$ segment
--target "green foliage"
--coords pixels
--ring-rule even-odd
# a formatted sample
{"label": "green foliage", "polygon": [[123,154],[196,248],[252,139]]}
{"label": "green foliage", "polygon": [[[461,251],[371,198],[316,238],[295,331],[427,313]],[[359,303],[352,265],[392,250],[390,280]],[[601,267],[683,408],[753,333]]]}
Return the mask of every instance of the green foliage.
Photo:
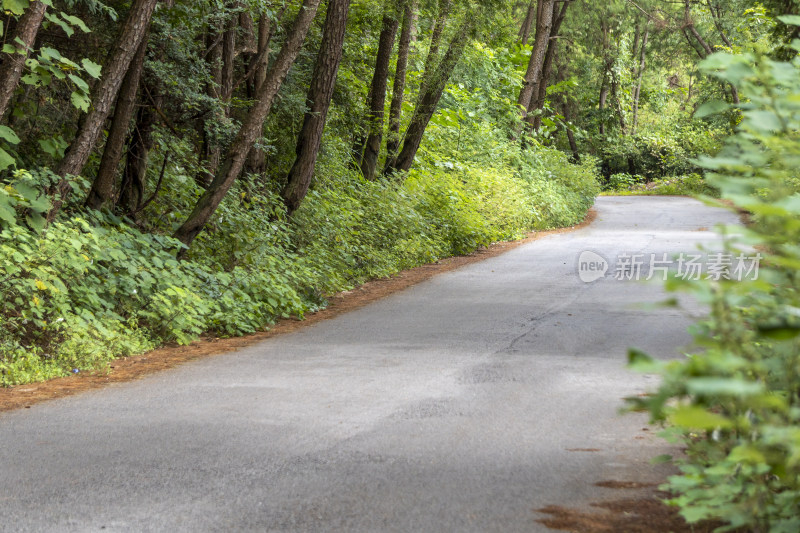
{"label": "green foliage", "polygon": [[[50,171],[63,156],[82,112],[88,108],[91,85],[102,75],[101,56],[117,39],[116,11],[96,0],[66,0],[63,5],[83,18],[50,9],[37,49],[31,52],[23,79],[0,131],[0,385],[6,386],[102,367],[114,357],[138,353],[165,343],[186,344],[201,335],[233,336],[262,330],[283,317],[299,317],[324,305],[330,294],[453,254],[466,254],[497,241],[521,237],[531,230],[570,225],[581,221],[599,190],[594,157],[574,166],[562,153],[531,138],[524,147],[509,138],[520,119],[516,101],[527,53],[514,43],[515,23],[470,44],[442,99],[409,175],[366,181],[350,168],[350,148],[362,125],[382,11],[374,2],[353,3],[342,63],[312,186],[300,209],[288,220],[278,192],[294,159],[297,133],[307,106],[306,95],[321,35],[321,25],[315,24],[275,103],[257,145],[266,155],[262,168],[239,177],[182,261],[175,259],[181,245],[170,237],[204,192],[206,173],[214,171],[214,151],[223,154],[235,136],[253,98],[252,51],[244,26],[238,24],[232,98],[219,95],[221,38],[216,31],[244,13],[269,16],[274,24],[271,49],[277,54],[294,14],[292,6],[280,22],[280,5],[176,2],[172,7],[160,6],[154,15],[137,109],[155,117],[140,209],[124,210],[121,202],[98,214],[83,207],[90,182],[81,176],[68,180],[72,192],[54,222],[44,223],[61,180]],[[410,120],[437,6],[420,3],[419,38],[413,42],[402,121]],[[457,2],[444,34],[441,56],[459,21],[475,2]],[[512,15],[512,4],[493,0],[489,17],[498,22]],[[67,59],[62,36],[70,36],[70,54],[83,52],[84,60]],[[99,160],[97,149],[83,174],[94,176]],[[28,2],[6,0],[17,15]],[[6,40],[6,53],[22,52]],[[557,90],[569,90],[576,84],[562,83]],[[122,185],[114,183],[114,202]]]}
{"label": "green foliage", "polygon": [[[0,384],[12,385],[102,366],[114,357],[137,353],[166,342],[187,343],[206,331],[218,335],[241,335],[262,329],[281,317],[299,316],[324,304],[327,296],[372,278],[381,277],[449,255],[469,253],[498,240],[521,237],[527,230],[573,224],[584,216],[598,189],[592,166],[572,166],[561,153],[542,148],[523,152],[516,147],[504,167],[421,168],[405,180],[368,182],[346,168],[341,159],[329,159],[318,168],[318,182],[291,221],[286,221],[277,196],[244,180],[230,193],[192,250],[188,261],[174,259],[180,243],[157,233],[145,233],[117,219],[95,213],[61,219],[44,229],[37,221],[50,207],[34,181],[50,178],[21,173],[0,192],[0,219],[3,227],[0,249],[0,295],[4,303],[0,310],[5,326],[0,340],[4,349],[0,365]],[[183,176],[187,204],[191,198],[192,180]],[[177,189],[172,201],[182,197]]]}
{"label": "green foliage", "polygon": [[608,194],[617,195],[657,195],[680,196],[698,196],[719,197],[719,191],[707,182],[701,174],[697,173],[669,177],[648,181],[642,176],[634,176],[624,173],[612,175],[603,190]]}
{"label": "green foliage", "polygon": [[753,245],[765,255],[757,280],[673,282],[674,287],[687,289],[711,306],[711,316],[695,328],[697,342],[705,350],[682,361],[655,362],[636,352],[631,356],[633,366],[649,372],[660,371],[664,381],[654,396],[634,402],[649,409],[654,419],[671,423],[672,431],[687,448],[687,458],[679,462],[681,475],[670,478],[668,488],[676,494],[671,500],[690,523],[709,518],[729,523],[729,528],[788,533],[800,529],[800,431],[797,426],[800,419],[800,275],[800,185],[798,171],[800,160],[800,59],[782,63],[768,58],[764,47],[739,56],[716,54],[704,61],[703,68],[726,81],[737,84],[748,100],[741,106],[743,118],[739,128],[716,157],[703,158],[701,164],[713,173],[710,178],[724,199],[753,214],[753,224],[746,230],[731,228],[726,245],[731,253],[753,253]]}

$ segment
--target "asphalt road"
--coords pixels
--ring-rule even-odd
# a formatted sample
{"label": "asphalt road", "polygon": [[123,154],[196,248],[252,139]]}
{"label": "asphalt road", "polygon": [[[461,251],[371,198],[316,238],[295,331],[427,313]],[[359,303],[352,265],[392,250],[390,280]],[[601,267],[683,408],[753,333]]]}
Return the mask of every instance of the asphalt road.
{"label": "asphalt road", "polygon": [[[198,361],[137,381],[0,415],[0,531],[358,531],[550,531],[538,523],[536,509],[549,505],[586,507],[590,502],[631,496],[631,492],[595,486],[598,481],[657,481],[666,471],[648,462],[667,448],[647,430],[645,415],[618,415],[624,396],[643,392],[657,381],[625,370],[626,348],[634,345],[662,358],[675,357],[691,340],[685,329],[702,309],[688,302],[683,310],[642,306],[665,298],[659,284],[616,280],[614,263],[618,255],[694,251],[698,243],[715,241],[714,224],[736,221],[734,215],[685,198],[605,197],[597,201],[598,218],[591,226],[574,232],[549,236],[501,255],[440,276],[366,307],[230,355]],[[579,280],[576,259],[583,250],[593,250],[612,262],[605,277],[590,284]]]}

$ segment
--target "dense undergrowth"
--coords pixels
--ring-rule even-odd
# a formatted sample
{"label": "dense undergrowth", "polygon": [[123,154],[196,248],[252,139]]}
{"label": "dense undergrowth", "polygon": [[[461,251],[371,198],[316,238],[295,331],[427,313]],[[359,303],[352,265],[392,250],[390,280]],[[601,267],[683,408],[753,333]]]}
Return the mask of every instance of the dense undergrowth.
{"label": "dense undergrowth", "polygon": [[[633,366],[644,371],[662,373],[663,384],[651,398],[635,400],[635,404],[649,409],[655,420],[669,422],[668,435],[686,447],[686,457],[677,462],[682,474],[671,477],[666,487],[675,495],[668,503],[678,506],[689,523],[711,518],[729,525],[718,530],[786,533],[800,531],[800,305],[800,135],[800,63],[771,60],[760,47],[739,55],[718,54],[709,57],[702,65],[705,70],[738,87],[747,99],[739,108],[743,117],[738,129],[717,156],[700,159],[724,199],[753,215],[750,228],[726,228],[728,254],[762,254],[761,267],[755,277],[671,282],[674,288],[687,289],[711,307],[710,317],[695,328],[696,342],[703,350],[678,361],[656,362],[639,353],[631,353]],[[800,24],[799,17],[786,17],[787,22]],[[800,51],[800,41],[794,40],[793,48]]]}
{"label": "dense undergrowth", "polygon": [[[204,332],[222,336],[244,335],[264,328],[282,317],[299,316],[325,305],[326,296],[372,278],[381,277],[452,254],[465,254],[496,241],[521,237],[526,231],[575,224],[583,218],[599,189],[592,164],[573,165],[558,151],[542,148],[523,150],[497,136],[495,149],[503,155],[493,164],[454,160],[445,147],[431,159],[453,161],[452,168],[424,164],[404,180],[365,181],[334,153],[318,169],[319,181],[295,216],[287,220],[277,195],[250,187],[244,179],[228,197],[185,261],[175,259],[181,244],[162,233],[143,232],[128,221],[95,211],[83,211],[43,228],[40,222],[50,203],[40,192],[47,175],[21,171],[0,190],[0,273],[0,308],[5,326],[0,331],[0,384],[7,386],[60,376],[75,371],[98,368],[113,358],[142,352],[164,343],[188,343]],[[168,200],[174,202],[181,195],[176,192]],[[73,184],[79,194],[82,182]]]}
{"label": "dense undergrowth", "polygon": [[719,197],[719,190],[708,182],[703,174],[697,173],[686,175],[670,176],[648,182],[644,177],[638,175],[632,176],[626,173],[619,173],[611,176],[603,188],[603,195],[620,195],[624,196],[635,195],[696,196],[700,195],[714,197]]}

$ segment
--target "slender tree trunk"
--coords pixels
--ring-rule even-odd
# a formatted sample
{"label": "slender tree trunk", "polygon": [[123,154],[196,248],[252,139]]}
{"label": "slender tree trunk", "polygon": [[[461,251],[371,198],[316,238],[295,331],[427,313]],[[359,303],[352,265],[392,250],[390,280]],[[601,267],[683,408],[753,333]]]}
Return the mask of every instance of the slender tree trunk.
{"label": "slender tree trunk", "polygon": [[2,54],[3,58],[0,68],[0,121],[6,112],[15,90],[22,76],[24,65],[33,46],[47,8],[45,4],[37,0],[31,3],[19,20],[13,34],[9,30],[7,43],[19,47],[21,42],[25,51],[21,54]]}
{"label": "slender tree trunk", "polygon": [[[253,94],[258,94],[265,82],[269,60],[270,44],[273,32],[271,19],[266,14],[262,14],[259,21],[258,30],[258,36],[257,53],[251,61],[249,69],[253,76],[252,87],[253,85]],[[255,146],[249,151],[246,168],[248,172],[252,174],[262,173],[265,169],[266,157],[266,152]],[[277,17],[282,18],[285,8],[285,4]]]}
{"label": "slender tree trunk", "polygon": [[441,38],[449,17],[452,0],[440,0],[438,11],[431,37],[430,44],[423,68],[423,73],[418,94],[423,95],[427,90],[427,86],[430,84],[435,73],[436,66],[439,62],[439,51],[441,44]]}
{"label": "slender tree trunk", "polygon": [[384,122],[385,106],[389,68],[392,52],[399,23],[395,13],[391,13],[384,16],[379,40],[379,44],[369,98],[370,108],[367,119],[368,127],[368,133],[361,164],[361,172],[366,179],[371,180],[375,178],[378,159],[380,154]]}
{"label": "slender tree trunk", "polygon": [[405,89],[407,69],[411,38],[414,28],[414,15],[416,8],[416,0],[408,0],[405,4],[402,28],[399,40],[397,63],[394,78],[390,108],[389,127],[387,139],[387,153],[386,168],[391,167],[396,157],[400,142],[401,115]]}
{"label": "slender tree trunk", "polygon": [[148,39],[146,34],[131,63],[120,90],[115,107],[113,119],[103,153],[98,173],[87,196],[86,206],[98,210],[113,199],[113,188],[122,156],[129,126],[134,113],[136,98],[143,70],[148,44]]}
{"label": "slender tree trunk", "polygon": [[226,116],[230,116],[230,108],[229,104],[234,88],[234,72],[236,53],[236,34],[238,18],[238,14],[230,17],[226,24],[222,39],[222,58],[220,84],[220,91],[222,99],[225,101],[225,112]]}
{"label": "slender tree trunk", "polygon": [[[691,15],[691,5],[689,0],[685,0],[684,6],[684,23],[682,29],[684,35],[691,45],[702,59],[713,53],[713,49],[709,43],[701,36],[694,25]],[[740,102],[738,90],[733,84],[728,83],[727,86],[730,93],[732,103],[739,105]],[[695,41],[701,47],[699,48],[695,45]]]}
{"label": "slender tree trunk", "polygon": [[420,95],[408,129],[406,133],[402,149],[396,161],[388,171],[406,172],[411,168],[428,124],[434,113],[448,81],[460,59],[471,36],[473,25],[472,19],[467,18],[458,30],[442,60],[435,72],[425,93]]}
{"label": "slender tree trunk", "polygon": [[[575,139],[574,133],[569,125],[565,126],[566,133],[572,154],[571,161],[574,163],[579,164],[581,161],[580,154],[577,143]],[[571,121],[571,115],[567,107],[565,110],[565,121]]]}
{"label": "slender tree trunk", "polygon": [[[223,66],[223,50],[224,30],[218,22],[211,26],[206,36],[206,51],[205,56],[209,70],[209,80],[206,86],[206,95],[213,100],[221,100],[223,92],[222,86]],[[207,188],[210,183],[219,164],[220,152],[217,141],[208,130],[206,121],[200,121],[202,143],[199,156],[200,170],[195,176],[195,183],[202,188]],[[215,119],[220,119],[219,115],[215,112]]]}
{"label": "slender tree trunk", "polygon": [[188,246],[201,231],[243,169],[247,155],[262,130],[264,122],[270,112],[274,100],[301,48],[321,0],[304,0],[297,17],[275,61],[269,69],[265,82],[256,97],[256,101],[246,116],[213,181],[198,201],[194,209],[180,228],[174,234],[175,238]]}
{"label": "slender tree trunk", "polygon": [[537,0],[531,0],[531,1],[527,10],[526,15],[519,32],[520,41],[523,45],[527,45],[530,35],[537,10]]}
{"label": "slender tree trunk", "polygon": [[[149,153],[155,143],[152,134],[156,121],[156,112],[162,108],[165,97],[157,85],[157,80],[147,78],[143,70],[139,85],[139,107],[136,113],[134,126],[128,135],[126,156],[122,174],[119,193],[116,203],[121,212],[135,219],[137,214],[142,208],[146,188]],[[162,60],[166,51],[167,41],[162,37],[155,51],[155,61]],[[163,4],[170,9],[174,4],[174,0],[163,0]]]}
{"label": "slender tree trunk", "polygon": [[604,73],[601,85],[598,103],[598,109],[600,112],[600,117],[599,132],[602,136],[606,133],[605,122],[603,115],[607,105],[607,100],[609,92],[608,74]]}
{"label": "slender tree trunk", "polygon": [[698,47],[696,43],[692,38],[689,33],[689,32],[685,26],[681,30],[684,36],[688,43],[702,60],[705,56],[703,49]]}
{"label": "slender tree trunk", "polygon": [[564,0],[559,11],[553,10],[553,17],[548,42],[547,50],[544,58],[540,80],[537,91],[531,94],[532,99],[528,107],[528,117],[534,116],[532,122],[529,120],[532,125],[532,130],[537,131],[541,128],[542,120],[542,113],[531,113],[543,110],[547,92],[548,84],[551,74],[554,59],[558,45],[558,34],[565,17],[570,1]]}
{"label": "slender tree trunk", "polygon": [[102,131],[102,127],[110,112],[131,62],[147,32],[158,0],[134,0],[127,19],[118,38],[110,60],[104,67],[104,72],[93,99],[91,108],[75,138],[55,171],[62,179],[57,186],[58,198],[54,200],[52,207],[47,217],[48,222],[53,221],[71,192],[71,187],[65,178],[69,175],[80,175]]}
{"label": "slender tree trunk", "polygon": [[710,0],[706,2],[714,24],[722,40],[728,48],[732,48],[732,43],[726,35],[722,26],[722,9],[718,1],[714,2]]}
{"label": "slender tree trunk", "polygon": [[[577,143],[571,125],[573,115],[572,102],[568,94],[562,92],[558,94],[557,98],[562,110],[564,118],[564,128],[572,154],[571,162],[580,163],[580,155]],[[568,77],[568,71],[567,66],[560,62],[556,70],[556,77],[559,83],[565,81]]]}
{"label": "slender tree trunk", "polygon": [[[135,125],[130,134],[128,144],[128,149],[120,189],[120,197],[118,203],[122,211],[129,216],[134,216],[140,210],[144,197],[147,181],[147,171],[150,152],[154,144],[153,133],[156,121],[156,113],[153,108],[161,105],[163,96],[156,96],[155,101],[141,106],[137,113]],[[145,84],[145,93],[149,90]]]}
{"label": "slender tree trunk", "polygon": [[619,94],[620,81],[616,72],[612,70],[611,75],[611,95],[617,112],[620,128],[623,135],[627,135],[627,126]]}
{"label": "slender tree trunk", "polygon": [[539,0],[535,39],[524,80],[523,86],[518,99],[518,103],[523,119],[527,118],[529,105],[533,96],[537,91],[541,81],[542,69],[550,36],[553,19],[554,0]]}
{"label": "slender tree trunk", "polygon": [[342,57],[344,38],[348,15],[350,0],[329,0],[322,39],[307,98],[308,111],[304,114],[304,122],[298,139],[295,161],[288,175],[287,185],[281,194],[290,216],[298,209],[308,190],[312,179],[327,115],[334,89],[338,70]]}
{"label": "slender tree trunk", "polygon": [[643,75],[646,67],[646,49],[649,35],[649,31],[645,29],[642,36],[638,69],[636,75],[636,84],[634,88],[632,101],[632,119],[631,134],[635,136],[638,125],[638,115],[640,98]]}
{"label": "slender tree trunk", "polygon": [[604,114],[606,107],[609,88],[609,72],[611,65],[609,58],[608,46],[608,27],[604,19],[601,23],[603,54],[603,69],[602,78],[598,102],[598,109],[600,117],[599,128],[600,135],[605,135],[606,131]]}

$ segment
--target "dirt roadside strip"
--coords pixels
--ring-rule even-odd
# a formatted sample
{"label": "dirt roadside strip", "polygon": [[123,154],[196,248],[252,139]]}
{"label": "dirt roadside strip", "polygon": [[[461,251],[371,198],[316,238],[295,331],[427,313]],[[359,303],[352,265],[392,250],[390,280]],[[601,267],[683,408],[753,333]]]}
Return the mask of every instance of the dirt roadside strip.
{"label": "dirt roadside strip", "polygon": [[101,388],[110,384],[131,381],[196,359],[227,354],[277,335],[294,331],[343,314],[427,280],[439,274],[457,269],[496,256],[545,236],[573,231],[589,225],[593,222],[597,214],[592,208],[582,223],[575,226],[553,230],[532,232],[522,239],[497,243],[466,256],[449,257],[436,262],[400,272],[392,277],[370,281],[351,290],[339,293],[329,298],[329,307],[308,315],[304,320],[290,319],[281,320],[268,330],[241,337],[227,338],[203,337],[186,346],[170,345],[136,356],[113,360],[107,369],[8,388],[0,388],[0,412],[29,407],[36,403],[77,394],[84,391]]}

